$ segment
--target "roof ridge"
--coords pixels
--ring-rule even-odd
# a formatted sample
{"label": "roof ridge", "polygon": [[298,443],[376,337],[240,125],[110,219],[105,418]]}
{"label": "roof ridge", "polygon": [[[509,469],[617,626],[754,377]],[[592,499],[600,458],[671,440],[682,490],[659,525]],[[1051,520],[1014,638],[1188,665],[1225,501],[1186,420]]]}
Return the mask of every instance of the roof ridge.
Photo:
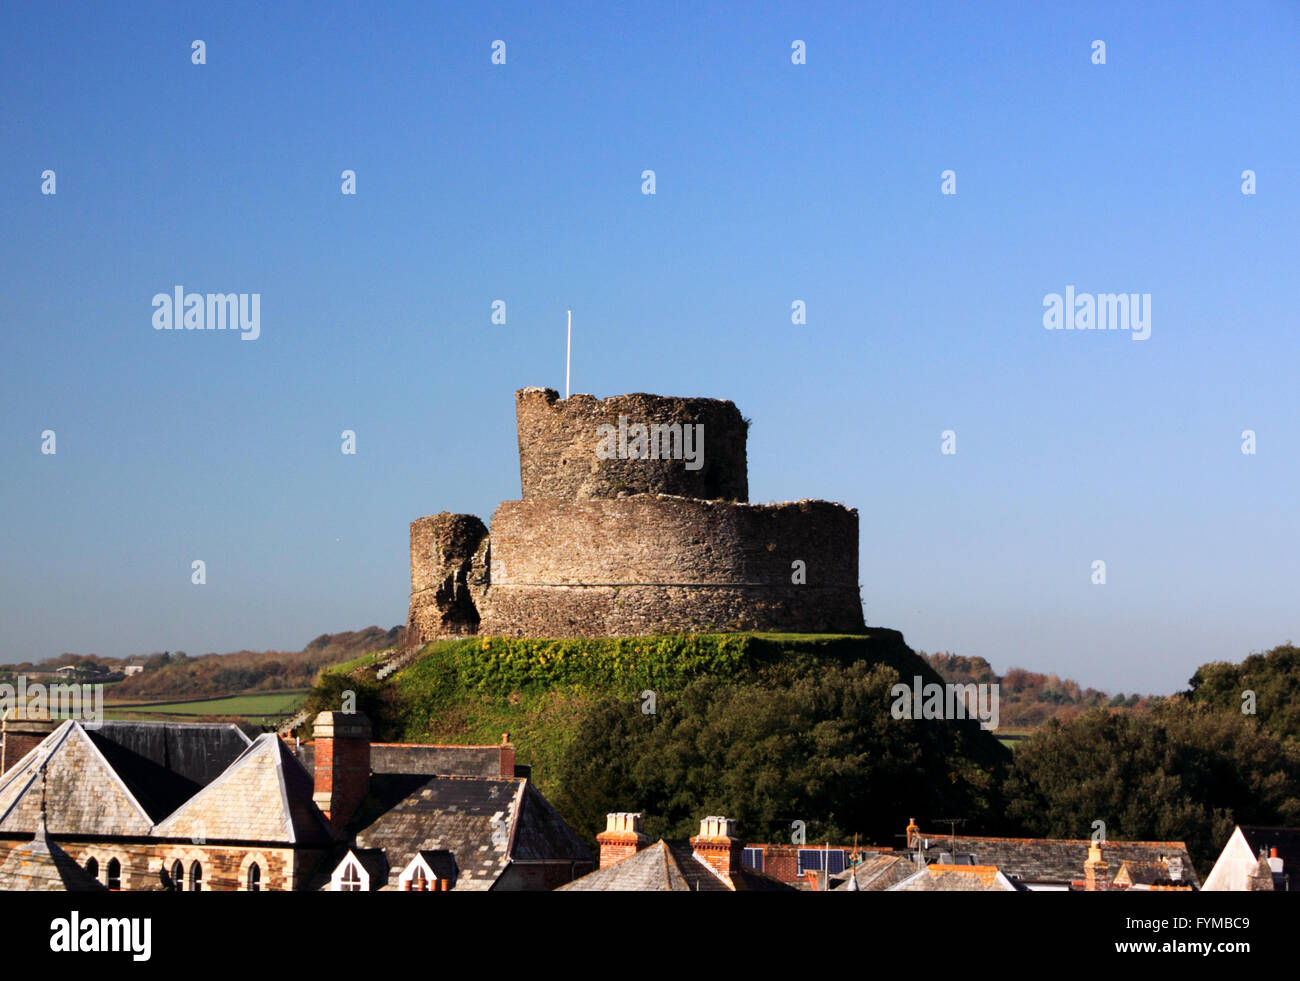
{"label": "roof ridge", "polygon": [[[269,735],[278,747],[275,752],[275,761],[286,825],[288,829],[288,840],[293,843],[298,842],[293,816],[294,812],[293,803],[289,798],[285,768],[288,759],[306,779],[311,780],[311,776],[297,759],[296,754],[290,749],[285,741],[279,737],[278,733],[269,732],[261,734],[255,742]],[[308,798],[307,802],[311,814],[316,818],[319,830],[323,830],[329,839],[335,838],[332,830],[312,798]]]}
{"label": "roof ridge", "polygon": [[263,733],[249,744],[238,757],[230,763],[222,773],[192,796],[183,802],[170,814],[160,820],[151,830],[157,832],[196,803],[200,801],[221,785],[258,753],[259,744],[267,745],[261,737],[274,734]]}
{"label": "roof ridge", "polygon": [[[46,763],[55,749],[66,740],[71,720],[67,720],[54,730],[23,756],[0,780],[0,794],[13,783],[20,780],[25,768],[23,764],[31,757],[38,753],[45,744],[59,734],[59,738],[46,752]],[[0,824],[7,818],[27,792],[39,773],[39,767],[27,777],[27,783],[16,793],[11,804],[0,813]]]}
{"label": "roof ridge", "polygon": [[[151,831],[155,823],[153,817],[147,813],[123,779],[84,728],[75,720],[68,720],[69,728],[67,736],[60,742],[60,746],[64,744],[74,731],[82,738],[125,794],[128,800],[136,809],[143,818]],[[58,747],[51,749],[51,758]]]}

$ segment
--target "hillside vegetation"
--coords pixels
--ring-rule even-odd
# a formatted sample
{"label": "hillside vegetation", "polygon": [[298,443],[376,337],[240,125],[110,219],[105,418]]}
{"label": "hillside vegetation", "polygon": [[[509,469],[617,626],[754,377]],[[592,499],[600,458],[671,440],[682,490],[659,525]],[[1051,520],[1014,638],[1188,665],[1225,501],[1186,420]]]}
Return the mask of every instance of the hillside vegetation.
{"label": "hillside vegetation", "polygon": [[429,644],[416,660],[384,682],[376,682],[372,661],[324,671],[306,704],[312,711],[338,710],[347,691],[374,723],[376,740],[495,745],[506,731],[540,787],[581,833],[594,837],[609,810],[642,810],[650,834],[691,834],[706,813],[725,813],[742,822],[750,839],[789,840],[793,821],[804,821],[809,840],[887,837],[910,808],[920,817],[951,812],[967,815],[973,827],[996,828],[1002,819],[997,789],[1010,754],[974,720],[897,722],[890,715],[890,687],[920,674],[927,683],[941,680],[895,631],[881,630],[864,635],[721,634],[578,640],[519,640],[477,637]]}
{"label": "hillside vegetation", "polygon": [[145,670],[114,685],[110,693],[113,701],[211,697],[244,693],[308,688],[313,685],[321,669],[367,652],[400,644],[403,628],[395,627],[386,631],[375,625],[362,630],[320,635],[298,652],[266,651],[262,652],[246,651],[190,657],[183,652],[154,654],[144,660]]}

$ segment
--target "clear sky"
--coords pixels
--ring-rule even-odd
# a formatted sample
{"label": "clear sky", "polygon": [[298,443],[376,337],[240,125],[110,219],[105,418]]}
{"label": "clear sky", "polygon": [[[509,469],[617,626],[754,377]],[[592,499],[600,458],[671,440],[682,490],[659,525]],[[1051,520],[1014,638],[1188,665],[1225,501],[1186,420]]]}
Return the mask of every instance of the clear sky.
{"label": "clear sky", "polygon": [[[512,391],[529,384],[563,388],[565,308],[574,309],[573,390],[606,396],[633,391],[732,398],[748,418],[751,500],[841,500],[861,511],[861,573],[868,623],[900,629],[914,648],[951,651],[1060,674],[1115,691],[1177,691],[1197,665],[1300,639],[1300,414],[1297,409],[1300,200],[1300,3],[629,4],[211,5],[5,5],[0,27],[0,658],[300,647],[317,633],[405,622],[410,520],[445,509],[489,517],[499,501],[520,496]],[[261,293],[260,335],[152,329],[153,295],[185,291]],[[1151,333],[1044,330],[1044,296],[1066,290],[1151,294]],[[490,323],[492,301],[506,301],[506,325]],[[342,430],[356,431],[356,455],[341,453]],[[193,560],[206,562],[207,584],[191,584]],[[793,41],[806,41],[806,65],[791,64]],[[941,194],[942,171],[954,170],[957,194]],[[345,169],[356,171],[356,195],[340,193]],[[791,324],[793,301],[806,303],[807,324]],[[192,64],[193,40],[206,42],[206,65]],[[1256,172],[1256,195],[1242,194],[1243,170]],[[56,454],[42,454],[42,431],[56,432]],[[956,432],[956,454],[941,453],[943,431]]]}

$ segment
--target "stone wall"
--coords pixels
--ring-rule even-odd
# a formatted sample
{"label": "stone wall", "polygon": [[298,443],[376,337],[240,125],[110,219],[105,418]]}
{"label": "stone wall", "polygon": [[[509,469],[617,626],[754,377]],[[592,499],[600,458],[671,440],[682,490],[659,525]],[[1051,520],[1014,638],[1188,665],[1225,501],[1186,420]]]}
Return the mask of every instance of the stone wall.
{"label": "stone wall", "polygon": [[[526,388],[516,393],[517,426],[523,499],[552,498],[576,500],[617,497],[621,494],[658,493],[698,498],[744,501],[748,498],[746,447],[748,426],[733,402],[712,399],[663,397],[645,394],[630,394],[599,400],[589,395],[575,395],[562,400],[553,389]],[[699,469],[688,469],[686,459],[599,457],[602,423],[618,428],[621,414],[626,425],[702,425],[703,441]],[[669,453],[661,441],[660,457]]]}
{"label": "stone wall", "polygon": [[768,630],[845,632],[864,629],[857,583],[858,516],[855,510],[822,501],[754,505],[649,495],[613,500],[504,502],[493,518],[492,583],[479,632],[510,636],[615,636],[673,631]]}
{"label": "stone wall", "polygon": [[[864,629],[858,585],[858,516],[855,510],[820,500],[768,505],[747,505],[747,424],[732,401],[633,394],[599,400],[584,394],[561,399],[553,389],[527,388],[515,393],[523,500],[502,503],[493,518],[491,534],[477,517],[445,513],[419,519],[411,524],[411,600],[406,643],[417,646],[435,638],[476,633],[515,636],[622,636],[657,633],[745,630],[807,632],[856,632]],[[703,427],[701,467],[691,470],[684,439],[677,458],[636,455],[636,426]],[[606,458],[616,444],[602,424],[623,435],[627,452]]]}
{"label": "stone wall", "polygon": [[410,529],[411,594],[406,635],[406,644],[420,645],[438,637],[476,633],[479,621],[478,607],[488,583],[489,544],[487,527],[475,516],[444,512],[412,521]]}

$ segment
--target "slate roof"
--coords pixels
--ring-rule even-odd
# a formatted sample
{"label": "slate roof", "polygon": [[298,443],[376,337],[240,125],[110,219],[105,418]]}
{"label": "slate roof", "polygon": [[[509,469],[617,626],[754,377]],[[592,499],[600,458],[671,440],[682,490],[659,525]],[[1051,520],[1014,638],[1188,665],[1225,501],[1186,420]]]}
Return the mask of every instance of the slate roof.
{"label": "slate roof", "polygon": [[915,875],[920,870],[909,856],[898,854],[887,853],[871,855],[855,866],[832,878],[831,891],[849,891],[848,882],[850,875],[856,878],[855,891],[883,891]]}
{"label": "slate roof", "polygon": [[726,883],[704,862],[695,856],[693,847],[687,842],[670,843],[661,839],[654,844],[633,855],[558,887],[557,891],[697,891],[718,892],[743,891],[797,891],[794,887],[742,865],[741,870],[730,878],[731,886]]}
{"label": "slate roof", "polygon": [[329,844],[334,840],[328,825],[313,799],[313,778],[305,772],[285,743],[275,733],[264,733],[251,743],[240,757],[228,766],[220,776],[156,826],[153,833],[166,837],[186,837],[210,840],[247,840],[294,844]]}
{"label": "slate roof", "polygon": [[72,892],[107,891],[105,887],[78,865],[76,861],[54,842],[49,840],[43,823],[37,829],[32,841],[12,848],[0,863],[0,891],[68,891]]}
{"label": "slate roof", "polygon": [[[454,859],[456,889],[489,890],[512,861],[593,862],[590,851],[528,780],[434,776],[419,774],[373,774],[370,793],[353,824],[357,849],[384,849],[390,870],[404,870],[417,852],[445,851]],[[396,875],[391,873],[385,888],[396,888]]]}
{"label": "slate roof", "polygon": [[[428,776],[471,776],[487,778],[500,778],[501,746],[441,746],[437,745],[372,743],[370,751],[371,771],[376,774],[422,774]],[[295,751],[299,761],[309,773],[314,770],[314,743],[300,743]]]}
{"label": "slate roof", "polygon": [[154,722],[104,721],[96,728],[87,730],[88,735],[154,821],[161,820],[222,774],[251,744],[248,738],[236,725]]}
{"label": "slate roof", "polygon": [[1159,862],[1146,862],[1124,861],[1112,879],[1113,884],[1124,886],[1154,886],[1192,888],[1185,878],[1180,881],[1173,879],[1165,863]]}
{"label": "slate roof", "polygon": [[[1083,869],[1091,842],[1086,839],[1044,839],[952,836],[943,834],[921,835],[927,840],[926,858],[933,863],[942,852],[972,854],[974,863],[995,866],[1005,874],[1027,884],[1065,885],[1083,878]],[[1181,859],[1183,881],[1199,887],[1199,881],[1184,842],[1107,841],[1101,843],[1102,855],[1114,876],[1124,861],[1155,862],[1164,857]]]}
{"label": "slate roof", "polygon": [[0,778],[0,832],[35,833],[45,795],[49,833],[105,836],[122,835],[148,835],[153,820],[84,729],[74,720],[65,721]]}
{"label": "slate roof", "polygon": [[914,874],[903,880],[887,887],[886,891],[963,891],[1015,892],[1020,890],[996,866],[944,864],[934,863],[921,870],[915,870]]}

